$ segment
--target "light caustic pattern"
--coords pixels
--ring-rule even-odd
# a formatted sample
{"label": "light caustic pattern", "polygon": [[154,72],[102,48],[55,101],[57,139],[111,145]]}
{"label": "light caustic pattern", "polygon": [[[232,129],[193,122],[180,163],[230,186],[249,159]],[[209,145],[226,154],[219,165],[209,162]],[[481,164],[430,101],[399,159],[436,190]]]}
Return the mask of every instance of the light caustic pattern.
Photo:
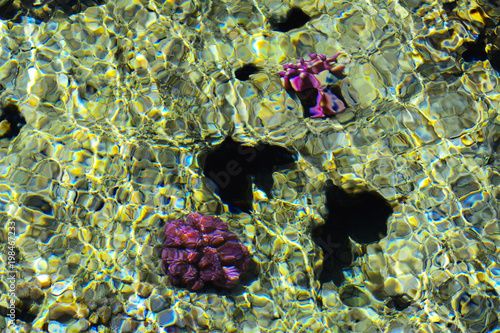
{"label": "light caustic pattern", "polygon": [[[498,74],[488,61],[465,62],[460,56],[465,46],[486,29],[489,22],[499,23],[500,12],[487,1],[455,1],[456,6],[438,2],[378,1],[167,1],[125,0],[92,7],[73,15],[56,15],[45,23],[24,17],[21,23],[0,21],[0,103],[16,103],[27,122],[15,140],[0,139],[0,205],[4,254],[8,252],[9,222],[16,225],[18,313],[23,313],[22,321],[9,327],[12,332],[44,330],[51,332],[303,332],[487,332],[495,329],[498,321],[500,284],[498,201],[500,179],[498,145],[500,128]],[[160,258],[165,222],[193,213],[220,216],[247,247],[255,262],[254,278],[227,295],[211,290],[197,293],[173,286],[161,269]],[[324,221],[324,185],[328,181],[352,191],[370,190],[379,192],[393,207],[386,238],[365,247],[353,245],[359,256],[344,273],[346,280],[341,288],[317,280],[325,254],[311,239],[310,230]],[[199,156],[228,136],[248,146],[261,142],[285,147],[299,155],[293,169],[277,170],[273,175],[272,197],[254,185],[252,214],[231,214],[204,178]],[[339,52],[346,61],[345,76],[339,86],[348,108],[334,117],[317,119],[304,118],[300,100],[286,92],[280,81],[281,66],[313,53],[332,56]],[[286,32],[273,30],[272,19],[284,18],[291,7],[299,6],[312,19],[306,24]],[[7,256],[3,254],[0,307],[8,308]],[[234,70],[252,62],[259,70],[247,80],[236,80]]]}

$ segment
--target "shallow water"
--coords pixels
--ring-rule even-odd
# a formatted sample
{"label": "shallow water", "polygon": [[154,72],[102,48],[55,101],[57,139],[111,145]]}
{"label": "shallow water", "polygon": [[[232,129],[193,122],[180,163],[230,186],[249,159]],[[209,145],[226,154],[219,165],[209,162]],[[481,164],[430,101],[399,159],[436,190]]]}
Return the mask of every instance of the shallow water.
{"label": "shallow water", "polygon": [[[17,118],[0,118],[0,215],[2,220],[0,326],[4,332],[482,332],[499,332],[500,286],[499,165],[498,143],[500,130],[496,27],[500,21],[500,9],[487,1],[244,1],[129,1],[86,3],[79,6],[14,2],[19,15],[0,14],[0,107]],[[229,291],[209,288],[196,292],[172,285],[159,264],[165,223],[193,212],[221,217],[249,250],[255,263],[240,284]],[[338,62],[347,65],[338,86],[348,108],[336,117],[305,118],[300,99],[284,89],[278,71],[313,52],[331,57],[341,51]],[[295,156],[292,164],[268,157],[226,196],[217,181],[205,174],[206,157],[228,137],[246,147],[279,146]],[[355,195],[368,192],[380,195],[393,212],[379,230],[378,208]],[[322,226],[339,222],[330,238],[313,234]],[[331,196],[343,214],[335,215],[328,194],[333,186],[348,193]],[[366,228],[367,242],[343,232]],[[291,7],[304,12],[291,18],[291,27],[284,23]],[[254,68],[251,74],[241,76],[241,68]],[[26,122],[21,128],[16,109]]]}

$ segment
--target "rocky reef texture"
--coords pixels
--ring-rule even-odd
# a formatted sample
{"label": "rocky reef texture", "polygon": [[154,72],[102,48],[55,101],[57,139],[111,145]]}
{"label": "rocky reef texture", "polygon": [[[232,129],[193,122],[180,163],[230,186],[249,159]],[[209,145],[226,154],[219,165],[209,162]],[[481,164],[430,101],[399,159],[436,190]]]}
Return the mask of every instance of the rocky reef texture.
{"label": "rocky reef texture", "polygon": [[[462,61],[465,43],[474,42],[483,30],[500,23],[500,10],[490,1],[348,1],[278,0],[192,1],[119,0],[88,8],[74,15],[53,15],[45,23],[20,15],[21,22],[0,21],[0,106],[15,105],[26,123],[14,138],[0,138],[0,288],[0,313],[5,314],[8,300],[8,265],[9,223],[15,224],[16,271],[20,292],[16,299],[17,321],[0,320],[0,331],[10,332],[488,332],[498,330],[500,271],[500,228],[498,222],[500,199],[500,90],[498,74],[487,60]],[[256,280],[224,292],[194,292],[171,285],[160,264],[165,223],[193,212],[222,218],[237,237],[245,241],[256,265]],[[344,270],[342,286],[316,279],[331,248],[339,245],[327,238],[320,248],[312,239],[310,230],[325,222],[325,185],[328,181],[348,192],[375,191],[392,205],[385,238],[364,247],[349,239],[355,258]],[[208,185],[199,156],[230,137],[245,147],[256,147],[258,143],[278,145],[298,155],[294,167],[273,171],[272,197],[252,181],[252,213],[233,214]],[[339,88],[349,108],[334,117],[306,118],[299,100],[291,97],[280,81],[282,66],[313,53],[331,56],[341,52],[347,64]],[[287,18],[294,5],[310,17],[303,25],[274,29]],[[260,69],[246,80],[235,79],[234,71],[249,63]]]}
{"label": "rocky reef texture", "polygon": [[236,286],[247,269],[250,262],[250,255],[247,249],[234,233],[229,232],[226,224],[218,217],[205,216],[195,213],[191,213],[184,219],[178,219],[168,222],[165,227],[165,239],[161,256],[163,269],[167,274],[174,285],[185,287],[194,291],[199,290],[209,283],[215,286],[229,289]]}

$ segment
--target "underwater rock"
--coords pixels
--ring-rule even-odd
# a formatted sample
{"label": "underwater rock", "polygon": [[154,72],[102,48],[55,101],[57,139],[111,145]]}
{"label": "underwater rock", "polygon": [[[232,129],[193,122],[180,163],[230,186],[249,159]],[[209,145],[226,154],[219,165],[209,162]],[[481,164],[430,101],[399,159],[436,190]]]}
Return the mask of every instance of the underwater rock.
{"label": "underwater rock", "polygon": [[115,291],[106,282],[100,281],[93,281],[84,288],[82,299],[82,303],[89,312],[88,318],[91,325],[103,325],[109,327],[111,324],[110,320],[125,312],[121,301],[117,299]]}
{"label": "underwater rock", "polygon": [[196,213],[191,213],[184,219],[178,219],[168,222],[165,227],[165,240],[163,244],[162,259],[162,267],[174,285],[188,288],[193,291],[199,290],[204,287],[206,283],[211,283],[216,286],[229,289],[235,286],[247,269],[250,262],[250,253],[234,233],[228,232],[228,227],[220,218],[207,216]]}

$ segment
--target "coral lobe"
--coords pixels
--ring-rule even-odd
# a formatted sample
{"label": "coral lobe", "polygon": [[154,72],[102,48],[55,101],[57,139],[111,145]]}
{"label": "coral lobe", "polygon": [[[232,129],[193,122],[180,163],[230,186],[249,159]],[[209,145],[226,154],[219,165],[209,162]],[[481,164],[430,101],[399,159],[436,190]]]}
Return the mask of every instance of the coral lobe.
{"label": "coral lobe", "polygon": [[228,227],[220,218],[207,216],[196,213],[191,213],[184,219],[179,219],[168,222],[165,227],[165,239],[161,256],[162,262],[162,267],[174,285],[186,287],[193,291],[203,288],[207,282],[222,288],[231,288],[235,286],[247,269],[250,261],[250,256],[249,252],[236,235],[228,231]]}

